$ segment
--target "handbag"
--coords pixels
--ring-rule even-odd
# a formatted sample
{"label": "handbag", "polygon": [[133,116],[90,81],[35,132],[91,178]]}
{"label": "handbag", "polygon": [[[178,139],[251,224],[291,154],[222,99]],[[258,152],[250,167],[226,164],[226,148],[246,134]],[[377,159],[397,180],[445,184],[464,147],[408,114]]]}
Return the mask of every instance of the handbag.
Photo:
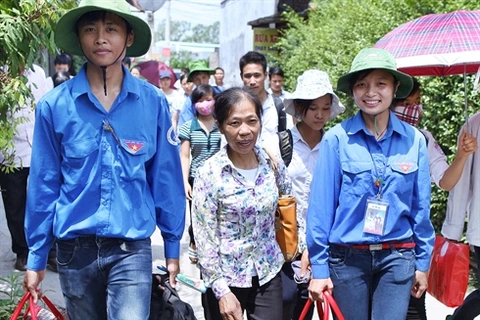
{"label": "handbag", "polygon": [[26,292],[21,300],[15,309],[9,320],[16,320],[19,318],[22,311],[28,300],[29,302],[28,308],[23,316],[23,319],[26,319],[28,314],[31,320],[64,320],[64,317],[50,300],[44,295],[42,296],[41,300],[47,305],[51,312],[35,304],[32,297],[30,292]]}
{"label": "handbag", "polygon": [[292,195],[282,195],[280,192],[280,186],[277,178],[279,174],[275,158],[266,150],[264,149],[271,161],[271,167],[274,172],[279,193],[279,197],[275,215],[275,223],[276,239],[286,262],[295,260],[298,255],[298,233],[296,211],[296,198]]}
{"label": "handbag", "polygon": [[[322,307],[322,303],[317,302],[317,307],[318,315],[320,320],[329,320],[330,313],[336,316],[336,320],[345,320],[345,319],[336,302],[328,291],[324,291],[322,294],[323,298],[323,303],[324,307]],[[310,308],[313,301],[309,299],[305,305],[299,318],[299,320],[304,320]]]}
{"label": "handbag", "polygon": [[431,264],[428,276],[428,293],[444,304],[449,307],[457,307],[463,303],[468,284],[469,268],[469,249],[468,245],[451,241],[441,236],[437,235],[435,241]]}

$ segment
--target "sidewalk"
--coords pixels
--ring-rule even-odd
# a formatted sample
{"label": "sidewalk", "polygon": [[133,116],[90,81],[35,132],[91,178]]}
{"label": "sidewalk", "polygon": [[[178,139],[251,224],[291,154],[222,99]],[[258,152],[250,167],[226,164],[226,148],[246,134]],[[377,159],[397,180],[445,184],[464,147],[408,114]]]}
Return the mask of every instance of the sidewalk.
{"label": "sidewalk", "polygon": [[[11,241],[6,222],[3,206],[3,203],[0,199],[0,277],[4,277],[14,273],[20,273],[14,270],[15,256],[11,251]],[[42,283],[42,289],[55,305],[64,307],[64,302],[57,274],[47,269],[45,280]],[[204,320],[200,297],[200,293],[180,284],[177,286],[180,297],[185,301],[191,304],[196,316],[198,320]],[[428,318],[431,320],[441,320],[445,319],[446,315],[453,313],[453,308],[448,308],[429,295],[427,295],[426,305]],[[182,273],[195,277],[199,277],[199,271],[196,266],[191,264],[188,258],[188,234],[185,228],[184,236],[181,243],[181,252],[180,265]],[[152,237],[153,265],[153,269],[156,270],[156,265],[164,265],[165,261],[163,255],[163,241],[158,229]],[[189,219],[186,219],[188,228]]]}

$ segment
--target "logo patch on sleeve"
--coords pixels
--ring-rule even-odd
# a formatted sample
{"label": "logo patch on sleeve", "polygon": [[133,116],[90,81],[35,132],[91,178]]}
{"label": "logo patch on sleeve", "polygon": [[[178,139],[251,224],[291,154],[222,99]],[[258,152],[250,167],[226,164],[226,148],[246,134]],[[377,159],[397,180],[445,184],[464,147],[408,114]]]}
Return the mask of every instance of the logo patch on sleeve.
{"label": "logo patch on sleeve", "polygon": [[409,172],[410,168],[412,167],[413,163],[396,163],[396,164],[402,171],[406,173]]}

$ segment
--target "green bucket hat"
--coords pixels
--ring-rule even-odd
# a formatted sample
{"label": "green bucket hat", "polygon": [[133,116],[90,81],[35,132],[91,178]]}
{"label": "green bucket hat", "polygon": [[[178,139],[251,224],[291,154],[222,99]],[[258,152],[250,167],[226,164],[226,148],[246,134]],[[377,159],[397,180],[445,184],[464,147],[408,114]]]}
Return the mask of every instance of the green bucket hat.
{"label": "green bucket hat", "polygon": [[350,84],[353,76],[358,72],[371,69],[383,69],[393,74],[396,79],[400,82],[400,84],[396,93],[396,98],[407,98],[413,87],[413,82],[412,77],[397,70],[395,59],[388,51],[378,48],[367,48],[360,51],[354,59],[352,63],[350,71],[339,78],[337,84],[337,90],[350,94]]}
{"label": "green bucket hat", "polygon": [[204,60],[198,60],[194,61],[191,61],[189,64],[189,68],[190,72],[187,79],[188,82],[192,82],[192,76],[194,72],[207,72],[211,75],[215,73],[215,70],[209,68]]}
{"label": "green bucket hat", "polygon": [[83,55],[75,29],[77,20],[83,15],[89,12],[96,11],[107,11],[116,14],[126,20],[133,30],[135,36],[133,44],[126,49],[126,55],[132,57],[136,57],[144,55],[149,50],[151,43],[151,31],[149,25],[141,19],[131,14],[130,5],[124,0],[82,0],[77,8],[72,9],[63,15],[58,22],[55,31],[55,43],[61,49],[69,53],[76,55]]}

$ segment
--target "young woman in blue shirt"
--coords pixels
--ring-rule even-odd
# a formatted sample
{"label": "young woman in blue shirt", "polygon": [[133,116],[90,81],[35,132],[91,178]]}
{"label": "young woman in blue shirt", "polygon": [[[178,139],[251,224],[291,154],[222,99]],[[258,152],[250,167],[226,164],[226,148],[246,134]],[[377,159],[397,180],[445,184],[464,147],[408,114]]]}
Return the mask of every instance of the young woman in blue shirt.
{"label": "young woman in blue shirt", "polygon": [[362,50],[353,61],[350,72],[339,78],[337,89],[351,95],[360,110],[356,115],[339,124],[327,132],[322,140],[312,186],[307,219],[307,245],[309,252],[313,278],[309,286],[310,297],[315,300],[322,300],[322,291],[327,290],[334,295],[346,319],[364,320],[377,319],[404,320],[407,312],[409,299],[412,288],[419,297],[427,288],[427,276],[434,239],[434,229],[429,219],[430,207],[430,183],[429,166],[425,139],[419,131],[399,120],[389,109],[395,97],[406,97],[413,86],[411,77],[396,70],[394,56],[382,49],[371,48]]}

